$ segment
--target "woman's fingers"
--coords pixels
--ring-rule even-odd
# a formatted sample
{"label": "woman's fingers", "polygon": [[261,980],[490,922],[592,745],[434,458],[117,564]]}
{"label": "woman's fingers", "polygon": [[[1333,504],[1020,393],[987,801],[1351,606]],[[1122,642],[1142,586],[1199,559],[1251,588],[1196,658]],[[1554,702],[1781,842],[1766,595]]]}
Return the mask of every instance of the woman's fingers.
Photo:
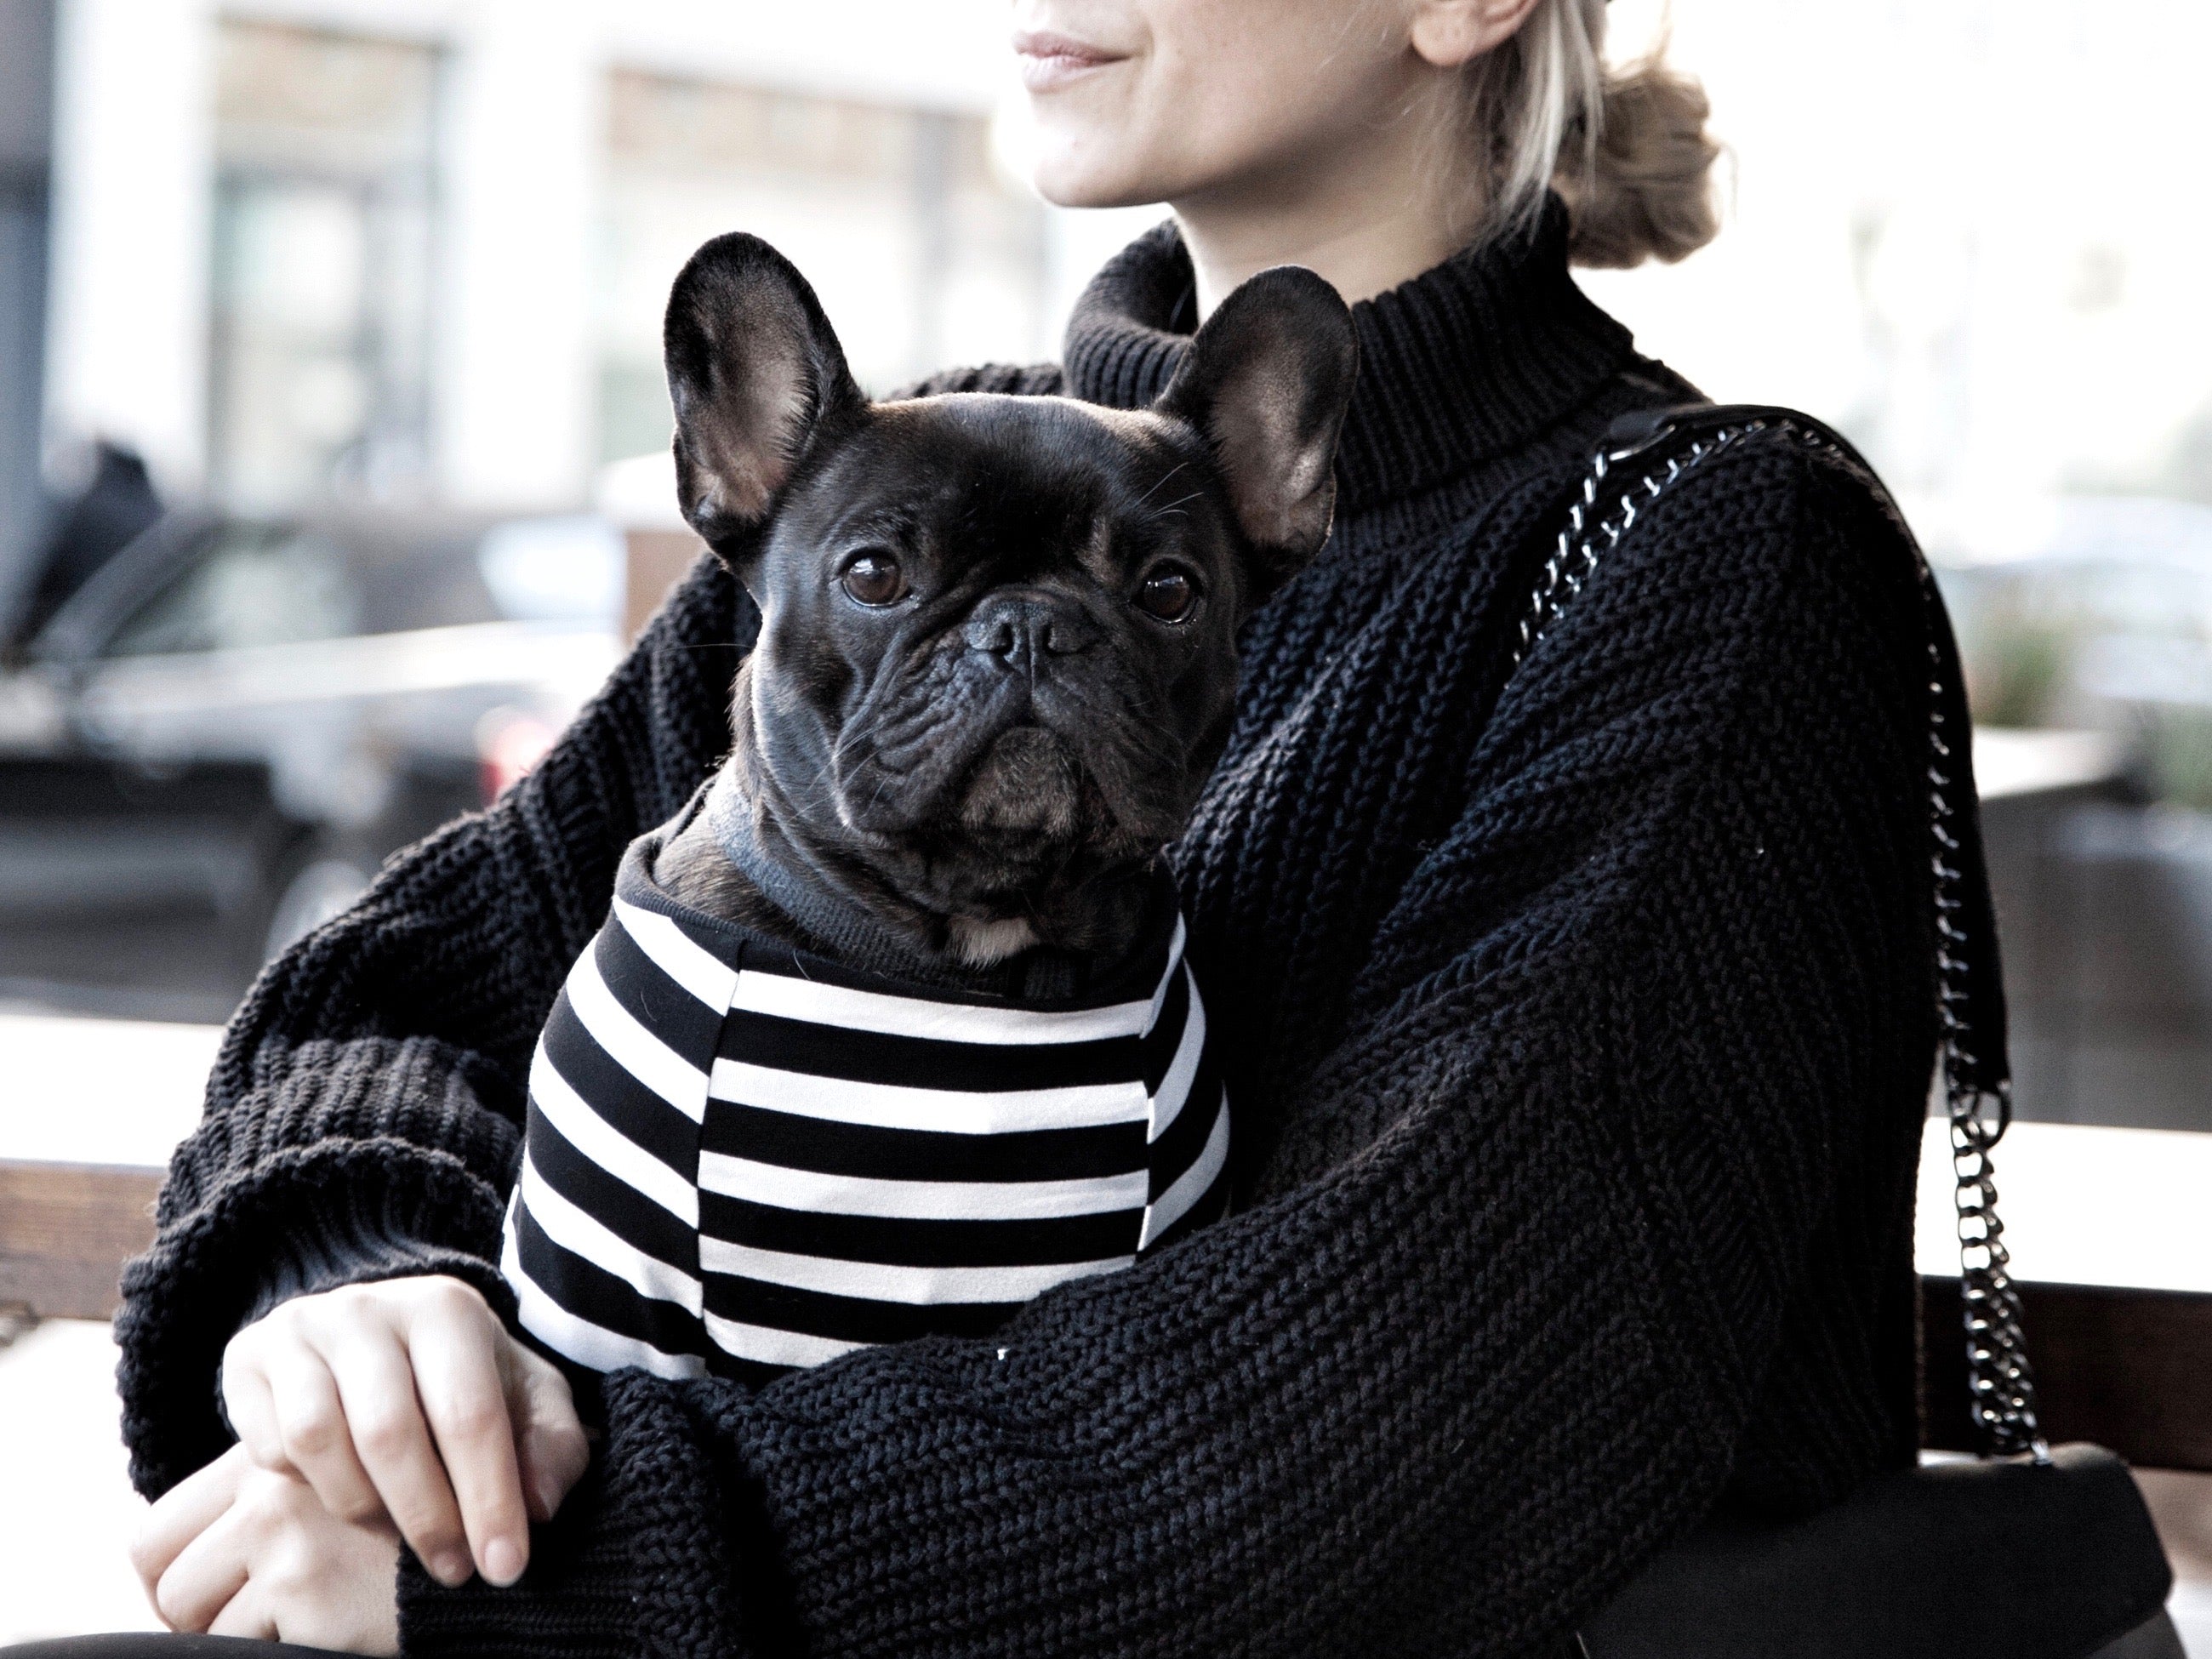
{"label": "woman's fingers", "polygon": [[564,1378],[511,1338],[479,1293],[458,1279],[433,1276],[355,1286],[294,1298],[234,1338],[226,1356],[222,1385],[233,1423],[254,1460],[268,1470],[297,1473],[331,1515],[363,1525],[389,1520],[436,1578],[456,1586],[478,1570],[493,1583],[511,1583],[528,1562],[530,1518],[550,1518],[588,1464],[588,1445]]}
{"label": "woman's fingers", "polygon": [[281,1639],[276,1618],[254,1584],[248,1581],[207,1626],[207,1635],[270,1641]]}
{"label": "woman's fingers", "polygon": [[174,1487],[146,1512],[128,1551],[149,1600],[160,1611],[156,1591],[161,1580],[181,1553],[230,1509],[250,1461],[242,1446],[225,1454]]}
{"label": "woman's fingers", "polygon": [[528,1514],[521,1485],[514,1420],[510,1417],[506,1368],[511,1340],[478,1296],[456,1285],[456,1296],[422,1303],[407,1332],[416,1387],[460,1510],[476,1564],[489,1583],[511,1584],[524,1571],[529,1553]]}
{"label": "woman's fingers", "polygon": [[566,1376],[543,1358],[516,1342],[511,1351],[509,1395],[513,1413],[520,1428],[518,1441],[522,1476],[532,1518],[541,1522],[550,1520],[589,1465],[590,1448]]}
{"label": "woman's fingers", "polygon": [[357,1455],[380,1498],[385,1512],[432,1575],[450,1588],[465,1582],[474,1571],[462,1516],[418,1401],[410,1352],[384,1331],[351,1330],[337,1336],[329,1356]]}
{"label": "woman's fingers", "polygon": [[219,1376],[225,1414],[239,1440],[258,1465],[271,1469],[283,1467],[285,1455],[274,1396],[265,1374],[262,1357],[235,1340],[227,1353]]}
{"label": "woman's fingers", "polygon": [[328,1361],[321,1352],[303,1344],[276,1348],[267,1356],[258,1380],[268,1395],[278,1452],[273,1459],[240,1428],[241,1439],[254,1449],[255,1461],[270,1470],[295,1472],[311,1486],[331,1513],[361,1523],[380,1519],[386,1513],[384,1500],[357,1455],[347,1410]]}
{"label": "woman's fingers", "polygon": [[329,1353],[339,1339],[382,1340],[398,1352],[401,1340],[371,1286],[294,1298],[240,1332],[228,1344],[221,1376],[225,1407],[231,1425],[258,1465],[273,1472],[294,1472],[309,1482],[333,1513],[365,1522],[384,1516],[382,1499],[359,1457]]}
{"label": "woman's fingers", "polygon": [[249,1577],[249,1526],[238,1506],[229,1507],[188,1543],[159,1576],[153,1599],[156,1612],[173,1631],[203,1634],[246,1585]]}
{"label": "woman's fingers", "polygon": [[382,1522],[362,1526],[333,1516],[311,1486],[295,1473],[263,1470],[240,1449],[233,1459],[239,1471],[229,1505],[177,1555],[161,1576],[155,1600],[166,1621],[179,1631],[277,1640],[342,1652],[394,1656],[398,1649],[395,1571],[400,1547],[397,1536]]}

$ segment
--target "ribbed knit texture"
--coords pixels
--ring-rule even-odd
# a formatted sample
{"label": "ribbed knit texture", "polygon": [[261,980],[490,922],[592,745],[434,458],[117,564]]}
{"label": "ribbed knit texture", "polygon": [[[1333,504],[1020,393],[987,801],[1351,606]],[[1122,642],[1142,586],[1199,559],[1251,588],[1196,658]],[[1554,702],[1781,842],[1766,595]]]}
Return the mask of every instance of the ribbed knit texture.
{"label": "ribbed knit texture", "polygon": [[[1544,1652],[1715,1500],[1785,1512],[1826,1503],[1915,1444],[1911,1185],[1934,1037],[1922,618],[1909,555],[1855,480],[1794,446],[1752,440],[1705,465],[1644,515],[1510,684],[1512,628],[1595,438],[1614,415],[1686,394],[1573,288],[1557,207],[1529,242],[1468,253],[1356,310],[1364,367],[1341,459],[1343,511],[1323,556],[1249,626],[1236,733],[1176,857],[1192,942],[1237,1101],[1237,1213],[1148,1262],[1046,1294],[990,1338],[873,1348],[761,1388],[614,1376],[599,1468],[548,1527],[517,1589],[445,1592],[409,1567],[401,1606],[410,1654],[1482,1656]],[[365,902],[265,973],[234,1024],[118,1325],[135,1479],[158,1492],[222,1448],[212,1368],[240,1317],[284,1291],[426,1267],[489,1273],[531,1043],[568,964],[601,919],[623,843],[677,808],[725,747],[728,678],[756,619],[727,576],[702,563],[551,757],[507,798],[395,862]],[[1071,326],[1068,368],[953,374],[932,386],[1147,399],[1172,370],[1187,264],[1166,231],[1143,239],[1101,274]]]}

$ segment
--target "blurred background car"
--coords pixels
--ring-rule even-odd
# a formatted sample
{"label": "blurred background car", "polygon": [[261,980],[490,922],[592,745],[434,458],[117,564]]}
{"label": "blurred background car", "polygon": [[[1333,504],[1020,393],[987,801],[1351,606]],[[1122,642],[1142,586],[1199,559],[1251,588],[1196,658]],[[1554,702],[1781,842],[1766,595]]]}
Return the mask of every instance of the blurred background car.
{"label": "blurred background car", "polygon": [[[623,542],[604,519],[578,514],[498,520],[356,509],[258,518],[191,510],[164,513],[88,570],[28,629],[0,680],[0,998],[219,1020],[263,961],[358,896],[387,854],[493,798],[534,762],[616,661]],[[64,536],[52,556],[94,562]]]}

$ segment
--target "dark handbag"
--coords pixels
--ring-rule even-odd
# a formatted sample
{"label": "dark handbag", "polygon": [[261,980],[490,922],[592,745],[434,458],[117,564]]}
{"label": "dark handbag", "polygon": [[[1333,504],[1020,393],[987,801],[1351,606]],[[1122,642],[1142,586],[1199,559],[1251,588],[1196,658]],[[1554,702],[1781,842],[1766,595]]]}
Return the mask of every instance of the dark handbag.
{"label": "dark handbag", "polygon": [[1995,934],[1974,803],[1954,781],[1953,744],[1972,740],[1966,698],[1952,636],[1929,565],[1884,487],[1856,449],[1825,425],[1790,410],[1741,405],[1690,407],[1632,414],[1609,428],[1573,501],[1520,627],[1516,667],[1641,512],[1717,454],[1753,442],[1809,447],[1860,477],[1912,550],[1928,621],[1931,896],[1937,927],[1942,1075],[1955,1166],[1969,1406],[1988,1455],[1882,1474],[1827,1510],[1788,1523],[1716,1516],[1659,1558],[1585,1626],[1576,1644],[1590,1659],[2174,1659],[2184,1652],[2164,1607],[2172,1574],[2126,1464],[2096,1445],[2047,1446],[2038,1424],[2035,1389],[1996,1209],[1990,1152],[2010,1123],[2010,1086]]}

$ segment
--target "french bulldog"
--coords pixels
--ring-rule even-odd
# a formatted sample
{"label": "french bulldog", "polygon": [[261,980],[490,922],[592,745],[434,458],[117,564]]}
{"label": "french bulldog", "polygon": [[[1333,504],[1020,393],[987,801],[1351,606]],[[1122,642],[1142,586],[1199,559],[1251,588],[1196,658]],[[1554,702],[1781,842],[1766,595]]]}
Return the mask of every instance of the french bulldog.
{"label": "french bulldog", "polygon": [[676,281],[665,329],[683,512],[757,602],[761,629],[735,684],[732,755],[683,811],[625,854],[607,922],[572,967],[533,1056],[524,1161],[510,1202],[501,1260],[526,1333],[584,1375],[640,1365],[672,1377],[715,1373],[757,1382],[884,1342],[992,1332],[1029,1301],[1066,1282],[1132,1265],[1220,1218],[1232,1200],[1231,1103],[1163,849],[1182,830],[1231,731],[1241,623],[1316,555],[1331,524],[1334,451],[1356,369],[1350,314],[1321,278],[1289,267],[1261,274],[1229,296],[1194,336],[1167,391],[1147,410],[1119,412],[1061,398],[967,395],[870,403],[805,281],[765,243],[733,234],[703,246]]}
{"label": "french bulldog", "polygon": [[762,628],[734,684],[733,750],[714,787],[721,811],[696,814],[659,848],[655,876],[681,902],[818,951],[847,935],[834,919],[851,918],[904,946],[915,966],[951,978],[1020,959],[1109,961],[1139,931],[1160,852],[1182,830],[1231,732],[1243,623],[1315,557],[1332,523],[1334,450],[1356,374],[1357,347],[1348,309],[1326,281],[1297,266],[1262,271],[1229,295],[1194,335],[1167,390],[1149,408],[1125,412],[1061,397],[957,394],[873,403],[861,392],[812,289],[769,245],[742,233],[708,241],[682,270],[666,309],[665,343],[681,511],[758,605]]}

